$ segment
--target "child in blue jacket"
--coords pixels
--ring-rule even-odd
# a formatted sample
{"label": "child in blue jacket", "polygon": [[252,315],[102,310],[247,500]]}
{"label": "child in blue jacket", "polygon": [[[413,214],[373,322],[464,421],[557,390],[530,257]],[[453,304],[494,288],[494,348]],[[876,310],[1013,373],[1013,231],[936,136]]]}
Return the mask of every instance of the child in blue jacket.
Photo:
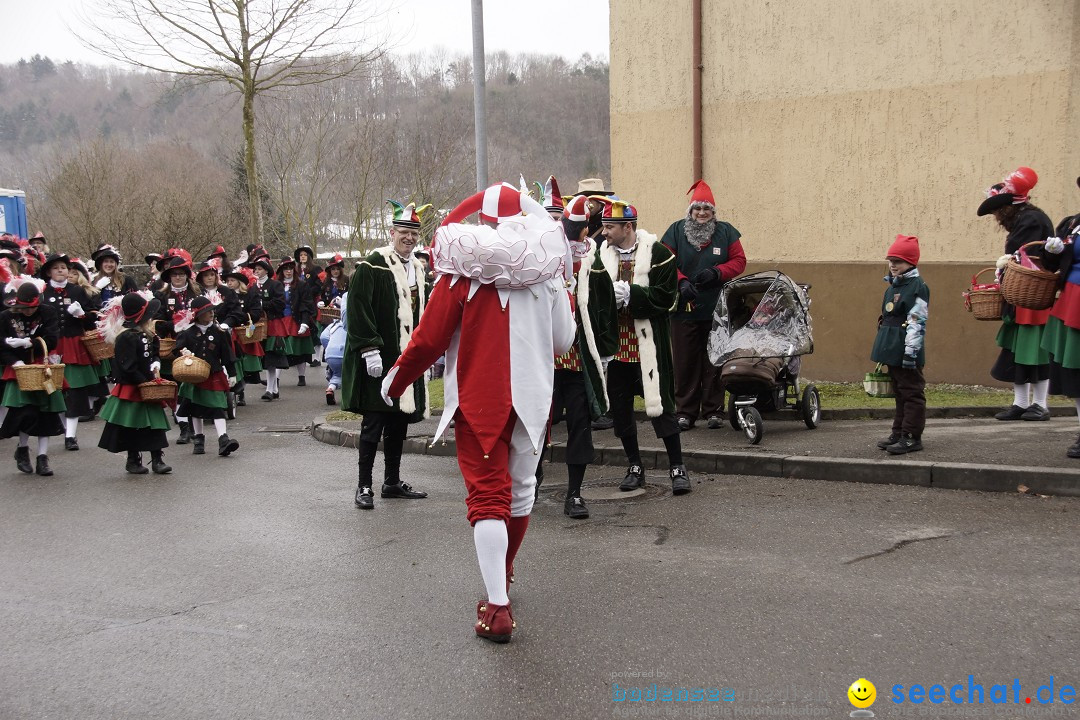
{"label": "child in blue jacket", "polygon": [[[320,341],[324,348],[324,358],[326,362],[326,375],[328,382],[326,393],[326,405],[336,405],[335,393],[342,381],[342,365],[347,335],[344,312],[341,319],[333,322],[324,329],[320,336]],[[340,298],[340,306],[344,308],[348,293],[346,292]]]}

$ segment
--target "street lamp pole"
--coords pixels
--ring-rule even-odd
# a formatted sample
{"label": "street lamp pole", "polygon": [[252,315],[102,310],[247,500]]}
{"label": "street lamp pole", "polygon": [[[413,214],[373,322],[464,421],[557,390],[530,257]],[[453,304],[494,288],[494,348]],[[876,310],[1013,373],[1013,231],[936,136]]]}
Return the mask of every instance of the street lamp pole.
{"label": "street lamp pole", "polygon": [[476,162],[476,179],[478,192],[488,186],[488,167],[485,104],[485,74],[483,7],[483,0],[472,0],[473,73]]}

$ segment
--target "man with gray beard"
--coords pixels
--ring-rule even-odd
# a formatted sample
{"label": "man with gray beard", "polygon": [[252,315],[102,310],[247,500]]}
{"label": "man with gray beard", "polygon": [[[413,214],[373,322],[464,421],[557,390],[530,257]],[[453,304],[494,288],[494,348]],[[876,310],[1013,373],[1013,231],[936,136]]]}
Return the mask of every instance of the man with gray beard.
{"label": "man with gray beard", "polygon": [[692,194],[686,217],[673,223],[660,240],[676,256],[679,298],[671,322],[671,340],[675,374],[676,417],[681,430],[690,430],[699,418],[705,418],[710,429],[722,428],[724,413],[724,393],[720,380],[720,369],[708,362],[706,346],[721,286],[745,271],[746,258],[741,245],[739,232],[730,224],[716,219],[714,198],[711,189],[703,180],[698,180],[687,193]]}

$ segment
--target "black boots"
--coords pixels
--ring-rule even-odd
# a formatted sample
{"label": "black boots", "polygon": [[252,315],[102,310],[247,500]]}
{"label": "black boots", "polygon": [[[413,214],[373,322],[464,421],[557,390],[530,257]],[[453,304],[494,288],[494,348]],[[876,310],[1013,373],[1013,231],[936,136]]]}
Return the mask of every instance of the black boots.
{"label": "black boots", "polygon": [[152,461],[151,468],[155,474],[166,474],[171,473],[172,468],[163,461],[163,451],[159,450],[156,450],[151,452],[151,457]]}
{"label": "black boots", "polygon": [[125,467],[126,471],[131,474],[136,474],[140,475],[147,474],[149,471],[142,463],[141,453],[134,451],[128,451],[127,461]]}
{"label": "black boots", "polygon": [[24,473],[29,474],[34,473],[34,468],[30,461],[29,451],[29,447],[25,446],[21,446],[16,448],[14,456],[16,460],[18,470]]}
{"label": "black boots", "polygon": [[176,442],[179,445],[189,444],[192,439],[192,431],[190,422],[179,422],[180,431],[180,435]]}
{"label": "black boots", "polygon": [[239,445],[238,441],[230,439],[227,433],[219,436],[218,440],[219,446],[218,454],[223,457],[227,456],[238,449]]}
{"label": "black boots", "polygon": [[305,387],[306,385],[306,376],[299,376],[297,384],[298,387]]}
{"label": "black boots", "polygon": [[65,437],[65,450],[72,451],[77,451],[80,449],[76,437]]}
{"label": "black boots", "polygon": [[36,474],[40,476],[51,476],[54,474],[49,465],[48,459],[48,455],[38,455],[36,461]]}
{"label": "black boots", "polygon": [[245,396],[243,390],[240,390],[235,393],[236,399],[236,406],[241,407],[246,406]]}
{"label": "black boots", "polygon": [[924,450],[921,442],[921,438],[914,436],[910,433],[903,433],[899,440],[895,443],[885,448],[888,453],[895,455]]}
{"label": "black boots", "polygon": [[205,434],[197,434],[192,436],[193,446],[193,455],[201,455],[205,454]]}
{"label": "black boots", "polygon": [[373,466],[378,445],[361,439],[358,443],[358,487],[354,501],[357,507],[363,509],[373,509],[374,505],[373,501],[372,480]]}

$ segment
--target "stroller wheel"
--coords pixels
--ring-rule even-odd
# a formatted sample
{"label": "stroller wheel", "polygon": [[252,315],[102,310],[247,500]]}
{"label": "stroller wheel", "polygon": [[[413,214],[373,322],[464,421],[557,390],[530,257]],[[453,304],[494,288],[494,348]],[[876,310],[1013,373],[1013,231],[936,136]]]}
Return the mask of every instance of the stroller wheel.
{"label": "stroller wheel", "polygon": [[755,407],[749,406],[738,410],[742,423],[742,429],[748,440],[751,445],[756,445],[761,441],[764,431],[762,418],[760,413]]}
{"label": "stroller wheel", "polygon": [[801,411],[804,422],[809,429],[814,429],[820,424],[821,418],[821,405],[819,392],[815,386],[811,384],[804,389],[801,399]]}
{"label": "stroller wheel", "polygon": [[733,430],[738,431],[742,431],[742,426],[735,403],[735,395],[729,394],[727,409],[728,420],[730,425]]}

